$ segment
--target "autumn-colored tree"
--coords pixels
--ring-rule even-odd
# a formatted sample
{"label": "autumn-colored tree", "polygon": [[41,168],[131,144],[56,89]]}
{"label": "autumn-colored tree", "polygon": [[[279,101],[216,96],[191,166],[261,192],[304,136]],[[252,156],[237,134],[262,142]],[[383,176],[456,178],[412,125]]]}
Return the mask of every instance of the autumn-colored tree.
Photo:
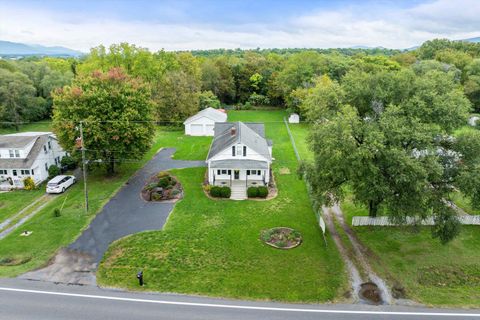
{"label": "autumn-colored tree", "polygon": [[84,136],[84,143],[87,159],[104,166],[108,174],[114,173],[115,165],[131,159],[140,159],[149,149],[154,134],[153,115],[153,106],[150,89],[140,79],[130,77],[120,68],[114,68],[106,72],[96,71],[91,74],[77,77],[71,85],[57,91],[54,95],[53,127],[61,145],[66,150],[73,153],[76,149],[76,140],[79,136],[79,125],[82,121]]}

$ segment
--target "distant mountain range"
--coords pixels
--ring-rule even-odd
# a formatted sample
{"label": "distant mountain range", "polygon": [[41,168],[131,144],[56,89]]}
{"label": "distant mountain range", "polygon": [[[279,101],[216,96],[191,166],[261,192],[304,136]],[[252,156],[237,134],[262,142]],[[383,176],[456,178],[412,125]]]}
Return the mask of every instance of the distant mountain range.
{"label": "distant mountain range", "polygon": [[[46,56],[69,57],[77,57],[83,55],[84,53],[79,51],[59,46],[55,46],[51,47],[33,44],[27,44],[0,40],[0,57],[12,58],[30,56]],[[349,48],[353,49],[388,49],[380,46],[374,47],[358,45]],[[465,41],[475,43],[480,43],[480,37],[474,37],[476,38],[471,38],[459,40],[457,41]],[[404,50],[413,50],[418,48],[420,46],[415,46]]]}
{"label": "distant mountain range", "polygon": [[83,54],[82,52],[59,46],[48,47],[40,45],[32,44],[28,44],[5,41],[0,40],[0,56],[7,57],[39,56],[47,56],[70,57],[77,57]]}

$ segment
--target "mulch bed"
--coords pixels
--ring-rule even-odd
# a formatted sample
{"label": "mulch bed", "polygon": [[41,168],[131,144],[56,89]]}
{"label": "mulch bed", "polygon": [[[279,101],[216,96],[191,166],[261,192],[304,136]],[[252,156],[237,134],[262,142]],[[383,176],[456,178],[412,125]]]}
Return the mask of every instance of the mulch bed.
{"label": "mulch bed", "polygon": [[[163,193],[162,197],[158,199],[154,199],[151,195],[152,190],[147,187],[153,184],[158,184],[161,178],[158,177],[158,174],[153,175],[155,176],[150,177],[141,192],[141,196],[143,200],[147,201],[158,202],[162,202],[166,201],[170,202],[173,201],[177,201],[183,198],[183,187],[174,175],[168,175],[176,182],[168,188],[163,188]],[[172,194],[172,190],[178,190],[178,194]]]}
{"label": "mulch bed", "polygon": [[294,248],[298,246],[302,243],[302,238],[301,234],[297,231],[293,229],[286,227],[278,227],[266,230],[263,230],[261,233],[260,239],[265,243],[275,248],[282,249],[290,249]]}

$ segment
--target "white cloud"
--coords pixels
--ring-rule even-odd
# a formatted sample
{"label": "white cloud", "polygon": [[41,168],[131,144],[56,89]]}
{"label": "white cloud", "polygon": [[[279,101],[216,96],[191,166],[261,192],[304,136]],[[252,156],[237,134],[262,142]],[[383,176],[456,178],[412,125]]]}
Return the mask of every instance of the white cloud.
{"label": "white cloud", "polygon": [[444,37],[456,39],[480,35],[480,0],[458,0],[454,2],[446,0],[437,0],[405,9],[370,8],[366,9],[359,6],[352,6],[333,11],[320,11],[301,16],[288,18],[280,25],[254,24],[223,27],[201,24],[181,24],[141,21],[123,21],[112,18],[105,18],[73,13],[61,13],[40,9],[31,10],[4,3],[0,5],[0,39],[21,42],[49,45],[60,45],[84,51],[100,44],[108,45],[112,43],[129,42],[155,50],[163,48],[170,50],[221,48],[316,47],[346,47],[360,45],[400,48],[411,47],[431,38]]}

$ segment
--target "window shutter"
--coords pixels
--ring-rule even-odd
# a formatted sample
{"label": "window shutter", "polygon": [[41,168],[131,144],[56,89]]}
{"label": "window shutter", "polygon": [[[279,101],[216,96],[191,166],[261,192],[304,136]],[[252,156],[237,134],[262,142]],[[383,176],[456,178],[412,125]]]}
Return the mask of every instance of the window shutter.
{"label": "window shutter", "polygon": [[248,175],[250,175],[250,170],[247,170],[246,173]]}
{"label": "window shutter", "polygon": [[232,156],[235,156],[235,146],[232,146]]}
{"label": "window shutter", "polygon": [[243,146],[243,156],[246,156],[247,152],[247,147],[245,146]]}

